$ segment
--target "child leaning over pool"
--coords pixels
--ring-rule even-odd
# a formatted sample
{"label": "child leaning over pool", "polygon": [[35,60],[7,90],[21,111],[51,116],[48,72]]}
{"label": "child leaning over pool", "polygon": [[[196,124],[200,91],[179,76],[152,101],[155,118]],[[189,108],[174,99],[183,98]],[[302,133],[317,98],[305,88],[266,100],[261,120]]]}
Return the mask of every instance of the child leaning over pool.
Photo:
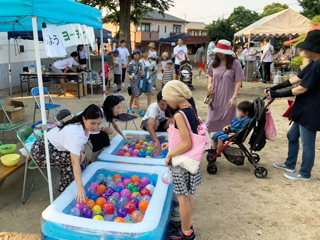
{"label": "child leaning over pool", "polygon": [[215,155],[223,148],[224,142],[230,140],[230,138],[234,136],[236,132],[240,130],[240,129],[248,124],[251,120],[253,113],[254,109],[252,103],[247,101],[242,101],[244,102],[239,103],[237,107],[238,111],[238,117],[234,119],[230,122],[230,125],[225,126],[222,131],[215,133],[212,138],[213,142],[213,144],[212,148],[214,152],[213,154]]}
{"label": "child leaning over pool", "polygon": [[[200,171],[200,167],[197,172],[198,173],[193,174],[181,167],[172,167],[172,164],[172,157],[183,154],[191,148],[192,144],[189,132],[184,117],[180,112],[176,111],[174,117],[176,124],[181,136],[182,142],[179,146],[174,149],[169,151],[165,161],[166,165],[172,168],[174,189],[173,191],[179,201],[181,222],[171,222],[169,227],[175,230],[167,236],[167,239],[177,240],[182,239],[186,239],[191,240],[195,239],[195,234],[191,222],[190,224],[194,205],[193,200],[193,196],[195,196],[197,187],[202,184],[202,180]],[[162,91],[163,98],[172,109],[176,109],[182,111],[186,116],[193,133],[198,134],[198,119],[196,109],[187,101],[193,97],[190,90],[183,82],[176,80],[172,80],[165,85]],[[163,145],[163,150],[168,149],[168,143]]]}

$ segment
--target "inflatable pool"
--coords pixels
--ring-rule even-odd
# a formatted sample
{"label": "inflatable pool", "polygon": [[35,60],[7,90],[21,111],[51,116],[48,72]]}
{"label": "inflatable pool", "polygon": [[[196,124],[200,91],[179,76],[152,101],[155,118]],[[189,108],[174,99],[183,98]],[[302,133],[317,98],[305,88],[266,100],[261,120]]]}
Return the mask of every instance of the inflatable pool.
{"label": "inflatable pool", "polygon": [[86,190],[91,182],[100,174],[113,176],[116,174],[125,175],[130,177],[134,176],[138,176],[139,178],[146,177],[156,184],[148,207],[141,222],[137,223],[121,223],[110,221],[99,221],[87,218],[70,215],[70,209],[74,206],[75,202],[74,197],[76,193],[76,185],[75,181],[48,207],[43,212],[41,226],[42,239],[50,240],[65,239],[103,240],[127,239],[165,239],[168,225],[170,219],[173,200],[173,186],[164,184],[161,179],[162,174],[167,171],[167,167],[155,166],[151,168],[149,166],[133,165],[117,164],[105,162],[97,162],[91,164],[83,171],[82,176],[84,186]]}
{"label": "inflatable pool", "polygon": [[[165,160],[166,154],[162,154],[158,157],[146,158],[141,157],[117,156],[117,155],[121,149],[126,143],[122,136],[118,134],[111,142],[110,146],[103,150],[101,154],[97,157],[101,161],[107,161],[115,163],[139,164],[149,165],[153,166],[156,165],[165,166]],[[136,140],[150,141],[152,139],[149,133],[145,131],[131,131],[127,130],[122,132],[124,132],[125,136],[131,137]],[[162,142],[166,142],[169,135],[165,132],[156,133],[161,143]]]}

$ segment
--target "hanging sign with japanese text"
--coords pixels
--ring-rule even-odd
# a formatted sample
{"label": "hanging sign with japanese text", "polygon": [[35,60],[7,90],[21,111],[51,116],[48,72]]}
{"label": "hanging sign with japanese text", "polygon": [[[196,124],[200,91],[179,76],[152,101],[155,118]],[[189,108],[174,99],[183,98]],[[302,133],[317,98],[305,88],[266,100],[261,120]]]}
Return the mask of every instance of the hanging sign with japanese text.
{"label": "hanging sign with japanese text", "polygon": [[58,33],[56,29],[56,26],[51,24],[48,24],[46,28],[42,28],[43,41],[45,46],[46,55],[49,57],[62,57],[67,55],[67,53],[63,45]]}

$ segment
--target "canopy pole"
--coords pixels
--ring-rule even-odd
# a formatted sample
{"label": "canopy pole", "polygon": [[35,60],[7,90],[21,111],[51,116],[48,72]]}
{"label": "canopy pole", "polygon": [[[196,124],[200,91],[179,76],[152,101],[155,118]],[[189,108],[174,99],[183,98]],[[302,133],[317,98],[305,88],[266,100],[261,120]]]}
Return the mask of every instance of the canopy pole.
{"label": "canopy pole", "polygon": [[43,87],[43,82],[41,68],[41,63],[39,45],[38,35],[37,24],[37,18],[36,16],[32,16],[32,24],[34,40],[34,44],[36,63],[37,74],[39,91],[40,102],[41,108],[40,107],[43,128],[45,147],[46,158],[47,168],[47,174],[49,191],[50,203],[54,202],[53,201],[52,183],[51,170],[49,155],[48,143],[47,132],[47,127],[46,129],[47,122],[45,110],[45,103]]}
{"label": "canopy pole", "polygon": [[[91,91],[91,96],[93,99],[93,91],[92,80],[93,82],[92,75],[91,62],[91,58],[90,56],[91,54],[89,45],[87,45],[87,54],[89,54],[88,57],[88,61],[89,65],[88,65],[90,72],[89,71],[89,76]],[[87,84],[86,82],[85,84]]]}
{"label": "canopy pole", "polygon": [[8,62],[9,78],[9,82],[10,92],[10,96],[12,96],[12,82],[11,67],[11,60],[10,45],[10,37],[8,40]]}
{"label": "canopy pole", "polygon": [[248,76],[249,62],[249,52],[251,37],[251,35],[249,35],[248,40],[248,49],[247,53],[248,51],[246,62],[246,82],[248,82]]}
{"label": "canopy pole", "polygon": [[104,60],[104,56],[103,43],[104,45],[103,38],[103,29],[100,30],[100,35],[101,55],[102,71],[103,88],[103,94],[104,100],[106,99],[106,95],[105,92],[106,94],[105,78]]}

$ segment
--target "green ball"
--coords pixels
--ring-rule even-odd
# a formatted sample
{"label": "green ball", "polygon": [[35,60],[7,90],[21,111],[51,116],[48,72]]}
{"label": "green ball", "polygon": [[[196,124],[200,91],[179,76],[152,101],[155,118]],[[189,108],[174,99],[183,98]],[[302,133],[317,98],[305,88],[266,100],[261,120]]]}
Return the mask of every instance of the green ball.
{"label": "green ball", "polygon": [[153,147],[149,146],[149,148],[148,146],[146,150],[149,152],[152,152],[153,151]]}
{"label": "green ball", "polygon": [[140,192],[139,188],[135,187],[134,186],[131,190],[130,188],[131,193],[137,192],[140,193]]}
{"label": "green ball", "polygon": [[142,148],[141,150],[140,148],[140,153],[146,153],[146,149]]}
{"label": "green ball", "polygon": [[129,189],[131,192],[131,188],[132,189],[136,186],[132,183],[129,183],[126,185],[126,189]]}
{"label": "green ball", "polygon": [[142,146],[144,144],[142,143],[137,143]]}
{"label": "green ball", "polygon": [[133,222],[131,221],[127,221],[124,223],[128,223],[133,224]]}
{"label": "green ball", "polygon": [[111,177],[112,179],[112,175],[106,175],[106,178]]}

